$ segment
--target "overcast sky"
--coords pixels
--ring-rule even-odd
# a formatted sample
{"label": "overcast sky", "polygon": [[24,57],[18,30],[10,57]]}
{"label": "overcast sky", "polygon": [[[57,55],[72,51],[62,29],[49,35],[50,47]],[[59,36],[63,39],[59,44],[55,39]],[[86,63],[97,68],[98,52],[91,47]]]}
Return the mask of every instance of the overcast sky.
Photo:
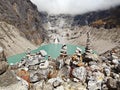
{"label": "overcast sky", "polygon": [[81,14],[92,11],[96,11],[101,10],[108,9],[112,7],[114,7],[118,5],[120,5],[120,0],[31,0],[33,3],[37,5],[39,11],[45,11],[49,13],[50,14]]}

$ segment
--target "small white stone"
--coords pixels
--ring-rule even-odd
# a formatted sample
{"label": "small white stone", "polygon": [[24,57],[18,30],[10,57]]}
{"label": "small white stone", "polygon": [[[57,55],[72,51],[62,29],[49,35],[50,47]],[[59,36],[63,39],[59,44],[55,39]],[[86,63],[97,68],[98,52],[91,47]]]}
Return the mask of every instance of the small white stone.
{"label": "small white stone", "polygon": [[47,54],[48,53],[44,50],[40,50],[40,52],[42,56],[46,56]]}
{"label": "small white stone", "polygon": [[3,52],[3,48],[1,46],[0,49],[0,53]]}
{"label": "small white stone", "polygon": [[81,52],[82,52],[82,49],[78,47],[76,49]]}

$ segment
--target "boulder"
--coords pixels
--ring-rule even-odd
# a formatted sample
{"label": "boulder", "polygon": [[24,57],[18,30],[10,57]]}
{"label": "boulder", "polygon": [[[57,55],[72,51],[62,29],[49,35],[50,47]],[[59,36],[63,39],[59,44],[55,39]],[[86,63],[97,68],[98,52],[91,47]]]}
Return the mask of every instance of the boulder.
{"label": "boulder", "polygon": [[48,53],[44,50],[41,50],[39,51],[42,56],[46,56],[47,54]]}
{"label": "boulder", "polygon": [[31,85],[31,90],[42,90],[42,85],[43,87],[44,80],[42,80],[40,81],[35,83]]}
{"label": "boulder", "polygon": [[48,68],[50,69],[48,76],[49,80],[51,78],[56,78],[58,73],[58,70]]}
{"label": "boulder", "polygon": [[32,65],[36,65],[40,63],[37,57],[36,59],[34,59],[32,63],[34,64]]}
{"label": "boulder", "polygon": [[49,83],[45,83],[45,81],[43,80],[40,81],[33,84],[31,89],[29,90],[54,90],[52,85]]}
{"label": "boulder", "polygon": [[117,90],[120,90],[120,80],[118,81],[117,82]]}
{"label": "boulder", "polygon": [[86,68],[82,66],[83,67],[78,67],[74,69],[73,68],[72,74],[75,78],[79,79],[79,80],[84,82],[86,78],[86,72],[87,74],[86,69]]}
{"label": "boulder", "polygon": [[0,75],[6,72],[9,66],[7,62],[3,61],[1,61],[0,64]]}
{"label": "boulder", "polygon": [[7,70],[4,74],[0,75],[0,90],[28,90],[29,86],[27,82],[21,78],[17,77],[14,72],[13,72],[9,70]]}
{"label": "boulder", "polygon": [[40,79],[45,79],[43,80],[47,79],[50,71],[48,67],[47,69],[40,69],[37,71],[35,72],[37,72]]}
{"label": "boulder", "polygon": [[99,82],[93,81],[89,81],[88,84],[88,90],[101,90],[101,83]]}
{"label": "boulder", "polygon": [[71,68],[69,67],[71,66],[64,66],[64,67],[60,69],[57,76],[63,78],[61,79],[65,79],[69,78]]}
{"label": "boulder", "polygon": [[0,90],[28,90],[28,86],[27,86],[20,81],[16,83],[9,86],[4,87],[0,87]]}
{"label": "boulder", "polygon": [[103,90],[108,90],[108,88],[106,84],[103,84],[101,88]]}
{"label": "boulder", "polygon": [[48,80],[48,84],[49,83],[55,87],[56,87],[62,84],[63,82],[64,81],[60,78],[58,76],[57,78],[53,78]]}
{"label": "boulder", "polygon": [[40,69],[47,69],[49,65],[49,63],[46,59],[45,61],[41,62],[39,66]]}
{"label": "boulder", "polygon": [[31,83],[35,83],[40,81],[39,74],[36,73],[30,76],[30,81]]}
{"label": "boulder", "polygon": [[101,69],[96,65],[91,65],[90,67],[92,71]]}
{"label": "boulder", "polygon": [[90,53],[86,52],[84,58],[85,61],[87,62],[94,61],[98,61],[99,59],[98,55],[94,53]]}
{"label": "boulder", "polygon": [[[47,83],[43,85],[43,89],[41,90],[54,90],[52,85],[48,83]],[[39,89],[38,88],[38,90],[39,90]]]}
{"label": "boulder", "polygon": [[107,85],[110,90],[117,89],[117,80],[112,78],[109,78],[107,81]]}
{"label": "boulder", "polygon": [[68,82],[64,83],[64,89],[67,90],[88,90],[85,88],[87,87],[81,84],[83,83],[77,82],[79,83],[73,82],[66,83]]}
{"label": "boulder", "polygon": [[118,59],[113,59],[112,62],[113,64],[118,65],[119,63]]}

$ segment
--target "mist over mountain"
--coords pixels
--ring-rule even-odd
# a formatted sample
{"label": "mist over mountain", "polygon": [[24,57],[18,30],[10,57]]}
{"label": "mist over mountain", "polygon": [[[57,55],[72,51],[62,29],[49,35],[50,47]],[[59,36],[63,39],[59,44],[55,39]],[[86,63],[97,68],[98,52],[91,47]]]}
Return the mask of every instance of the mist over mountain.
{"label": "mist over mountain", "polygon": [[[84,28],[81,26],[88,26],[92,28],[91,26],[96,27],[110,29],[112,29],[120,26],[120,13],[119,0],[114,1],[108,0],[106,0],[113,3],[108,3],[106,7],[102,8],[98,8],[102,11],[98,11],[98,9],[96,8],[97,11],[94,11],[90,12],[91,9],[87,9],[89,7],[94,7],[86,4],[82,4],[86,2],[84,0],[83,2],[80,0],[74,4],[73,5],[69,5],[71,6],[69,13],[66,12],[62,14],[57,13],[53,15],[50,15],[50,13],[44,10],[42,6],[45,5],[44,8],[48,8],[46,6],[52,5],[50,4],[55,2],[53,1],[55,0],[51,0],[51,2],[46,2],[46,5],[41,2],[41,0],[36,4],[39,4],[41,6],[39,7],[32,3],[35,0],[23,0],[25,1],[17,0],[8,0],[10,1],[5,0],[1,0],[0,5],[0,46],[1,46],[6,49],[8,56],[11,55],[25,51],[25,49],[29,47],[33,49],[33,48],[37,47],[34,44],[40,45],[42,43],[49,39],[51,40],[51,38],[49,32],[54,35],[60,30],[60,33],[65,31],[66,34],[66,30],[70,30],[74,33],[77,27],[78,28]],[[57,0],[55,6],[53,4],[51,8],[49,8],[51,12],[57,10],[57,12],[67,10],[64,7],[58,10],[57,9],[60,6],[58,5],[57,4],[58,7],[55,7],[57,3],[58,3]],[[63,2],[65,7],[68,8],[66,5],[67,5],[70,0],[68,2],[67,0]],[[86,14],[82,14],[81,12],[78,11],[84,11],[86,8],[87,11],[83,12]],[[77,10],[77,13],[72,12],[74,11],[73,9]],[[77,7],[77,9],[75,4],[77,4],[81,7]],[[72,13],[76,14],[78,15],[71,15]],[[88,1],[92,3],[95,1],[93,0],[94,1]],[[97,3],[101,1],[99,0],[95,3]],[[79,43],[80,46],[83,43]],[[112,9],[108,9],[107,8],[111,8],[112,6]],[[59,3],[60,3],[63,1],[61,0]],[[103,9],[107,9],[107,10],[101,10]],[[77,1],[78,0],[76,0],[73,2]],[[105,0],[100,0],[102,1],[104,1]],[[102,35],[102,34],[103,33],[99,34]],[[81,1],[81,6],[80,4]],[[81,9],[83,8],[84,10]],[[80,15],[77,14],[79,13]]]}
{"label": "mist over mountain", "polygon": [[73,14],[71,15],[81,14],[93,11],[105,10],[116,6],[120,5],[120,0],[30,0],[36,5],[37,5],[39,11],[44,11],[50,14]]}

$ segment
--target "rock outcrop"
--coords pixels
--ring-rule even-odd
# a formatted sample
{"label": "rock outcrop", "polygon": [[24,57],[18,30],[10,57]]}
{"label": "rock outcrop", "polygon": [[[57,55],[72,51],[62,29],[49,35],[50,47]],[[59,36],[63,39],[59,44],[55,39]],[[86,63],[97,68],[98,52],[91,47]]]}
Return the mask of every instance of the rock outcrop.
{"label": "rock outcrop", "polygon": [[28,88],[28,83],[22,79],[20,77],[19,80],[15,74],[13,74],[15,73],[9,70],[8,70],[2,75],[0,75],[0,90],[28,90],[29,86]]}
{"label": "rock outcrop", "polygon": [[4,56],[4,51],[2,47],[0,47],[0,75],[6,72],[8,68],[8,63],[5,61],[7,61],[5,55]]}

